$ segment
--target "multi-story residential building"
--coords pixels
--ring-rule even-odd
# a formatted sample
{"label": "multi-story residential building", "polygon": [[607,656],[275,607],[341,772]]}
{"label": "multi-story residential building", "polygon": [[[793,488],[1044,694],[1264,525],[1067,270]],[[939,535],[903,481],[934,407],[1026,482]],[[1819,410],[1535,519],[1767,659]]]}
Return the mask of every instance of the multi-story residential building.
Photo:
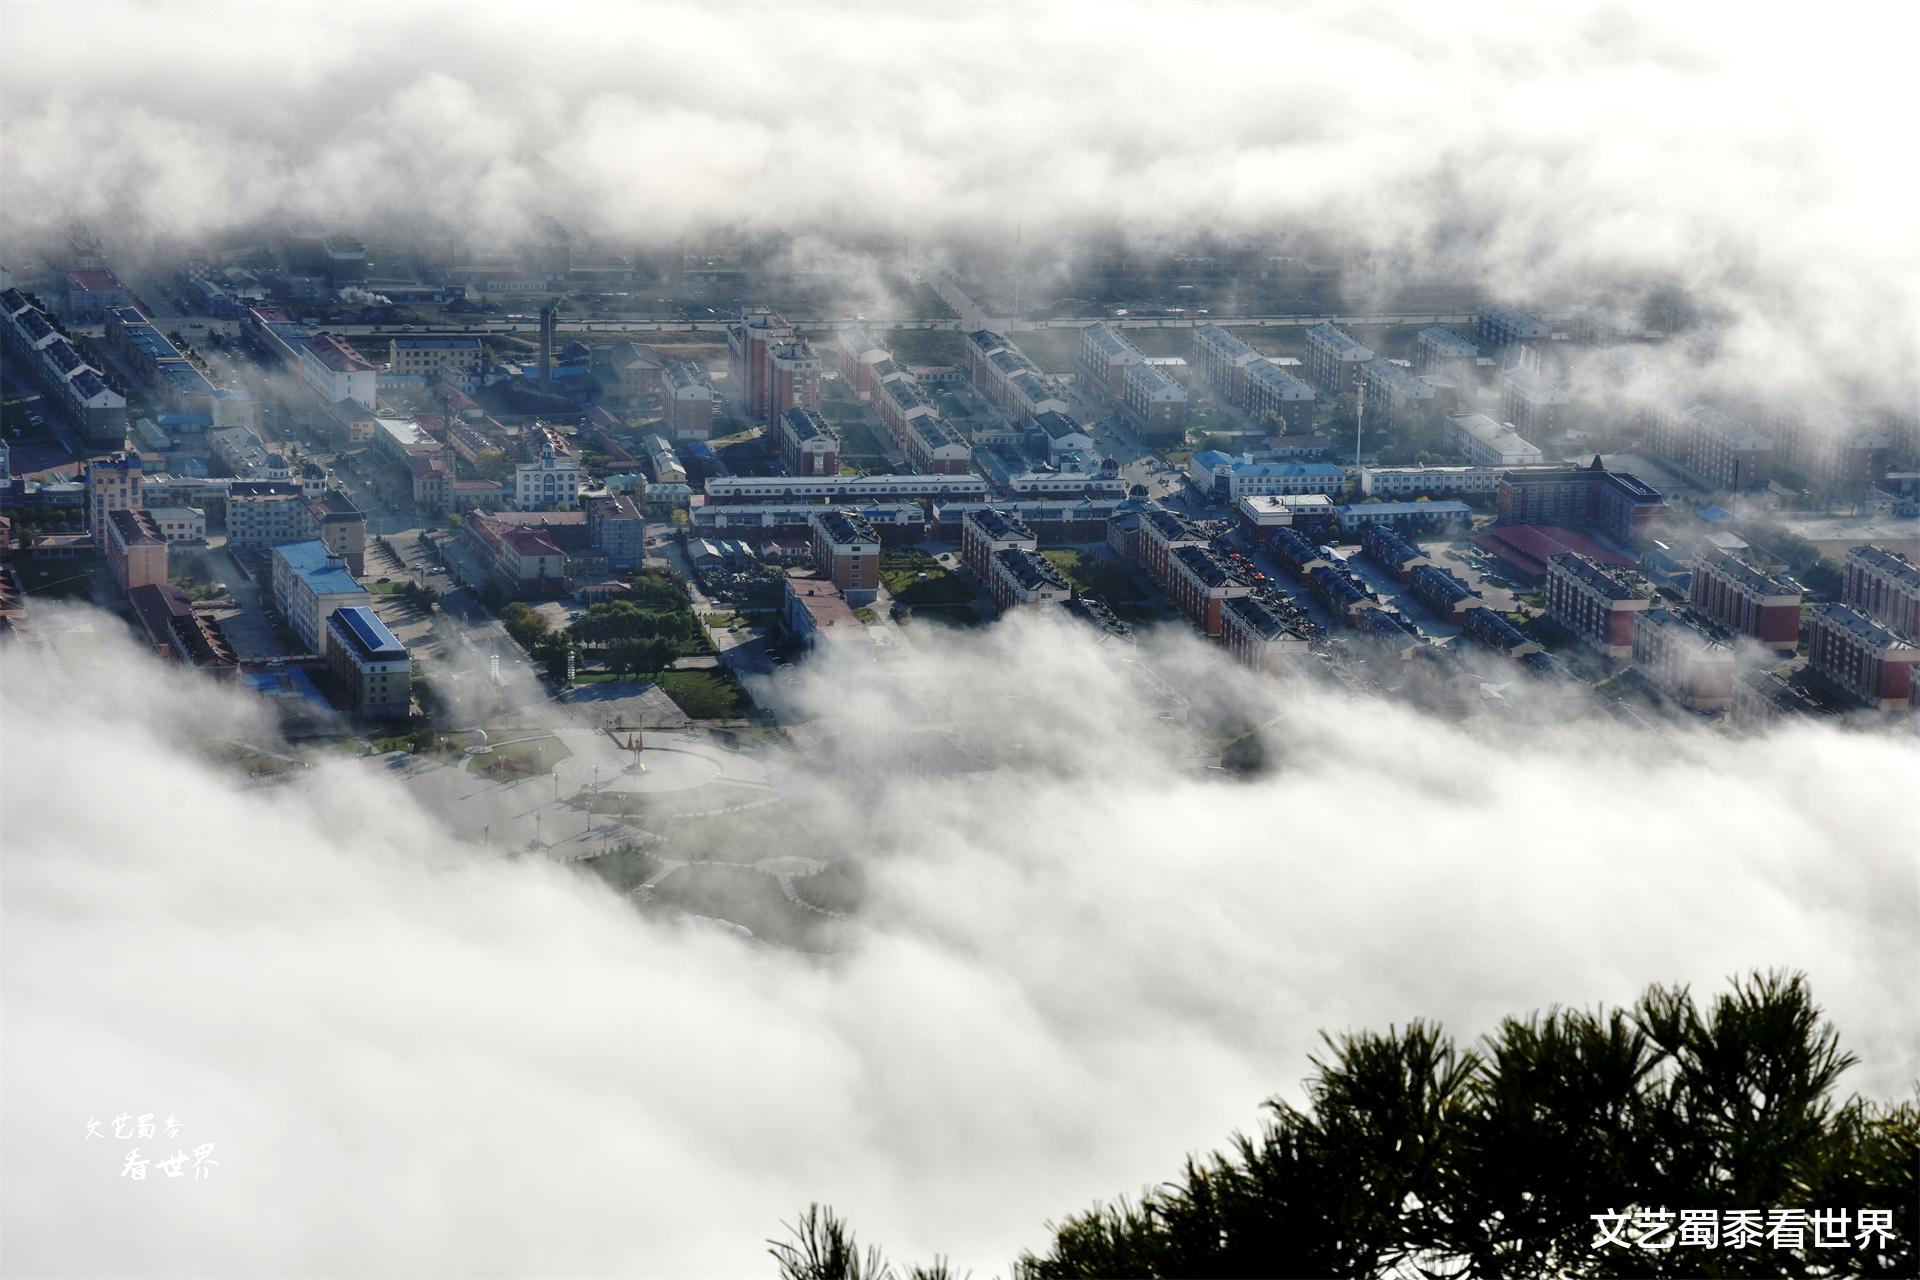
{"label": "multi-story residential building", "polygon": [[109,456],[89,459],[85,469],[90,524],[94,546],[104,551],[107,544],[109,517],[113,511],[140,509],[143,505],[144,464],[139,454],[117,452]]}
{"label": "multi-story residential building", "polygon": [[1559,407],[1569,403],[1569,393],[1551,382],[1536,369],[1525,365],[1505,369],[1501,375],[1503,415],[1518,433],[1529,439],[1547,438],[1556,432]]}
{"label": "multi-story residential building", "polygon": [[835,338],[835,347],[841,376],[848,388],[864,403],[872,398],[874,367],[890,358],[890,352],[861,324],[837,331]]}
{"label": "multi-story residential building", "polygon": [[1497,493],[1497,516],[1502,523],[1575,525],[1592,529],[1627,547],[1638,543],[1666,506],[1661,494],[1629,473],[1608,471],[1597,456],[1589,467],[1569,470],[1510,471],[1502,477]]}
{"label": "multi-story residential building", "polygon": [[826,476],[839,474],[840,435],[817,410],[796,406],[783,414],[778,427],[778,437],[781,459],[788,474],[795,476]]}
{"label": "multi-story residential building", "polygon": [[0,286],[0,346],[18,362],[16,368],[31,377],[47,395],[54,409],[80,430],[91,448],[118,449],[126,442],[126,399],[107,385],[102,373],[87,363],[51,320],[14,288]]}
{"label": "multi-story residential building", "polygon": [[1484,606],[1484,601],[1463,578],[1437,565],[1421,564],[1408,571],[1407,581],[1411,594],[1433,611],[1456,621],[1463,617],[1467,610]]}
{"label": "multi-story residential building", "polygon": [[875,382],[873,389],[873,402],[877,416],[897,446],[904,452],[908,447],[909,424],[918,419],[937,417],[938,411],[929,396],[911,376],[903,371],[895,370]]}
{"label": "multi-story residential building", "polygon": [[1419,331],[1416,337],[1413,367],[1417,374],[1447,375],[1455,378],[1463,387],[1471,385],[1475,377],[1480,350],[1476,344],[1445,327],[1432,326]]}
{"label": "multi-story residential building", "polygon": [[1434,418],[1440,405],[1439,393],[1434,385],[1418,376],[1408,368],[1387,359],[1378,357],[1361,365],[1361,375],[1367,389],[1367,421],[1390,432],[1402,432],[1422,426]]}
{"label": "multi-story residential building", "polygon": [[644,438],[643,445],[649,469],[655,482],[666,484],[685,484],[688,479],[688,473],[677,452],[665,438],[657,434],[650,434]]}
{"label": "multi-story residential building", "polygon": [[642,411],[663,393],[664,387],[664,360],[648,346],[628,342],[595,349],[593,357],[593,376],[598,388],[597,404],[617,415]]}
{"label": "multi-story residential building", "polygon": [[1187,410],[1187,394],[1175,379],[1157,365],[1142,362],[1128,366],[1124,374],[1121,408],[1123,415],[1142,436],[1184,438]]}
{"label": "multi-story residential building", "polygon": [[1246,367],[1241,402],[1248,415],[1257,423],[1277,420],[1285,434],[1296,435],[1311,433],[1315,413],[1316,395],[1313,387],[1272,361],[1264,359]]}
{"label": "multi-story residential building", "polygon": [[1281,668],[1289,661],[1310,653],[1312,627],[1305,615],[1283,595],[1269,590],[1257,590],[1244,595],[1227,598],[1222,605],[1221,643],[1235,659],[1256,670],[1269,671]]}
{"label": "multi-story residential building", "polygon": [[1217,324],[1207,323],[1193,329],[1192,363],[1217,397],[1224,401],[1237,404],[1243,401],[1247,376],[1253,365],[1265,362],[1259,351]]}
{"label": "multi-story residential building", "polygon": [[1207,548],[1210,541],[1206,535],[1174,512],[1157,509],[1145,513],[1141,521],[1137,543],[1140,563],[1163,590],[1170,590],[1172,556],[1178,551],[1190,548]]}
{"label": "multi-story residential building", "polygon": [[783,619],[788,629],[805,649],[812,650],[824,644],[835,645],[839,651],[846,651],[854,644],[864,641],[866,634],[864,627],[845,598],[841,589],[829,579],[790,573],[783,582]]}
{"label": "multi-story residential building", "polygon": [[706,440],[710,435],[716,396],[703,366],[692,360],[669,358],[661,361],[667,423],[675,440]]}
{"label": "multi-story residential building", "polygon": [[562,593],[570,587],[571,562],[551,528],[515,523],[484,511],[473,510],[466,513],[465,526],[472,544],[485,560],[495,581],[517,597],[538,597]]}
{"label": "multi-story residential building", "polygon": [[239,670],[235,651],[215,621],[196,611],[183,591],[162,582],[133,588],[128,594],[129,602],[156,653],[164,659],[190,666],[218,678],[232,677]]}
{"label": "multi-story residential building", "polygon": [[1128,370],[1145,362],[1145,357],[1118,331],[1102,321],[1082,328],[1076,372],[1083,389],[1090,396],[1117,404],[1123,400]]}
{"label": "multi-story residential building", "polygon": [[1057,568],[1038,552],[1026,547],[1010,546],[996,551],[989,557],[986,581],[990,597],[997,611],[1005,612],[1015,607],[1065,603],[1072,598],[1071,586]]}
{"label": "multi-story residential building", "polygon": [[1565,629],[1595,646],[1609,657],[1625,659],[1632,655],[1634,626],[1637,616],[1651,608],[1651,599],[1641,586],[1624,575],[1607,569],[1577,552],[1554,555],[1548,562],[1544,583],[1548,617]]}
{"label": "multi-story residential building", "polygon": [[1479,467],[1537,466],[1544,461],[1542,451],[1519,435],[1510,424],[1503,424],[1481,413],[1450,414],[1446,420],[1447,439],[1472,464]]}
{"label": "multi-story residential building", "polygon": [[599,494],[585,497],[582,504],[587,516],[588,542],[591,548],[605,555],[612,571],[623,572],[641,567],[646,558],[645,521],[643,514],[630,496],[622,494]]}
{"label": "multi-story residential building", "polygon": [[1035,416],[1034,428],[1045,438],[1049,459],[1058,462],[1062,456],[1090,452],[1094,447],[1094,438],[1087,428],[1063,411],[1050,411]]}
{"label": "multi-story residential building", "polygon": [[68,271],[64,278],[66,290],[66,315],[76,322],[91,322],[99,320],[111,309],[126,307],[130,301],[130,294],[112,271],[104,269]]}
{"label": "multi-story residential building", "polygon": [[[995,356],[1013,349],[1005,336],[994,331],[983,329],[969,332],[963,349],[964,367],[969,384],[978,392],[984,395],[990,394],[990,384],[997,372],[992,362]],[[877,371],[871,377],[876,380],[879,375]],[[891,364],[891,359],[879,363]]]}
{"label": "multi-story residential building", "polygon": [[1684,469],[1710,489],[1733,491],[1764,487],[1772,477],[1773,442],[1753,428],[1712,407],[1696,405],[1683,410],[1671,405],[1654,406],[1642,414],[1649,450]]}
{"label": "multi-story residential building", "polygon": [[769,407],[772,401],[772,349],[793,337],[793,329],[784,317],[764,305],[743,307],[739,322],[729,326],[727,333],[729,353],[729,388],[742,416],[753,422],[770,421]]}
{"label": "multi-story residential building", "polygon": [[1322,321],[1307,329],[1305,334],[1306,352],[1305,368],[1307,380],[1331,398],[1356,389],[1361,369],[1376,356],[1374,351],[1331,324]]}
{"label": "multi-story residential building", "polygon": [[1543,647],[1537,642],[1530,639],[1503,614],[1489,607],[1477,605],[1462,611],[1459,619],[1466,632],[1485,646],[1506,657],[1520,659],[1532,654],[1543,652]]}
{"label": "multi-story residential building", "polygon": [[1228,599],[1250,594],[1253,587],[1230,562],[1207,546],[1181,546],[1169,556],[1169,576],[1166,590],[1172,603],[1209,637],[1219,638],[1223,630],[1223,606]]}
{"label": "multi-story residential building", "polygon": [[956,432],[937,416],[922,416],[909,421],[904,447],[909,460],[916,470],[932,474],[963,475],[969,473],[972,453],[971,446]]}
{"label": "multi-story residential building", "polygon": [[1769,671],[1755,669],[1743,672],[1734,680],[1729,720],[1735,727],[1749,731],[1757,731],[1791,717],[1820,715],[1823,709],[1815,702]]}
{"label": "multi-story residential building", "polygon": [[1903,553],[1872,545],[1863,545],[1850,548],[1844,561],[1843,603],[1866,613],[1901,635],[1920,640],[1920,566]]}
{"label": "multi-story residential building", "polygon": [[1361,543],[1363,554],[1387,570],[1397,581],[1405,582],[1414,568],[1430,562],[1419,545],[1387,523],[1367,524],[1362,533]]}
{"label": "multi-story residential building", "polygon": [[107,517],[105,558],[117,586],[123,594],[139,586],[167,584],[168,578],[168,544],[147,511],[121,508],[110,511]]}
{"label": "multi-story residential building", "polygon": [[418,376],[430,385],[436,381],[444,381],[464,392],[472,392],[478,385],[484,352],[481,340],[476,337],[447,336],[391,338],[389,342],[389,373],[407,376]]}
{"label": "multi-story residential building", "polygon": [[313,652],[326,655],[327,623],[335,609],[354,606],[371,607],[372,599],[339,557],[334,555],[317,539],[273,547],[271,583],[275,604],[286,623]]}
{"label": "multi-story residential building", "polygon": [[1379,600],[1362,578],[1342,564],[1323,562],[1305,572],[1303,579],[1310,593],[1342,624],[1350,627],[1359,625],[1362,612],[1381,607]]}
{"label": "multi-story residential building", "polygon": [[1498,358],[1510,348],[1522,344],[1548,341],[1551,337],[1551,327],[1539,317],[1505,306],[1487,306],[1477,313],[1473,338],[1483,354]]}
{"label": "multi-story residential building", "polygon": [[1270,531],[1267,537],[1267,545],[1274,556],[1284,568],[1296,578],[1303,580],[1315,569],[1332,563],[1326,549],[1300,531],[1289,527],[1280,527]]}
{"label": "multi-story residential building", "polygon": [[549,443],[536,461],[516,465],[514,484],[514,504],[516,510],[528,511],[570,508],[577,505],[579,494],[586,481],[585,472],[575,459],[561,454]]}
{"label": "multi-story residential building", "polygon": [[162,538],[169,544],[205,542],[206,537],[206,517],[203,511],[186,507],[149,507],[146,512],[152,519]]}
{"label": "multi-story residential building", "polygon": [[788,410],[798,407],[819,411],[821,406],[822,361],[809,342],[797,338],[771,345],[768,352],[769,372],[768,402],[763,421],[770,425],[777,423]]}
{"label": "multi-story residential building", "polygon": [[303,379],[328,402],[351,400],[370,410],[376,405],[378,370],[342,338],[332,334],[319,334],[304,339],[299,346],[299,371]]}
{"label": "multi-story residential building", "polygon": [[988,579],[991,559],[995,552],[1011,548],[1038,549],[1038,542],[1031,530],[1016,516],[1006,511],[987,507],[968,509],[960,521],[962,562],[983,582]]}
{"label": "multi-story residential building", "polygon": [[1816,605],[1807,620],[1808,666],[1838,687],[1871,708],[1883,710],[1908,710],[1916,664],[1920,664],[1920,649],[1856,608],[1840,604]]}
{"label": "multi-story residential building", "polygon": [[1693,561],[1689,603],[1697,614],[1734,633],[1752,638],[1773,648],[1789,652],[1797,648],[1803,592],[1800,583],[1764,572],[1739,557],[1716,548],[1704,552]]}
{"label": "multi-story residential building", "polygon": [[1632,658],[1637,671],[1658,689],[1687,706],[1699,710],[1727,708],[1731,701],[1735,664],[1733,652],[1692,621],[1669,609],[1650,609],[1639,614],[1632,631]]}
{"label": "multi-story residential building", "polygon": [[374,718],[401,718],[410,715],[412,662],[407,649],[369,607],[348,606],[335,609],[327,619],[328,642],[325,647],[329,675],[336,698],[355,714]]}
{"label": "multi-story residential building", "polygon": [[[689,510],[690,531],[703,537],[811,540],[811,519],[821,509],[817,503],[799,502],[761,505],[709,504]],[[928,527],[927,513],[919,503],[855,502],[844,507],[862,516],[877,531],[883,544],[916,543],[926,538]]]}
{"label": "multi-story residential building", "polygon": [[989,493],[986,481],[978,475],[884,475],[804,477],[709,477],[704,483],[704,493],[709,502],[789,503],[799,501],[829,502],[984,501]]}
{"label": "multi-story residential building", "polygon": [[1196,488],[1217,499],[1235,503],[1246,496],[1314,493],[1332,496],[1342,492],[1346,482],[1345,472],[1337,465],[1326,463],[1277,463],[1255,462],[1249,453],[1236,457],[1213,450],[1203,450],[1193,455],[1188,464],[1189,476]]}
{"label": "multi-story residential building", "polygon": [[837,586],[848,602],[856,607],[871,602],[879,585],[880,539],[873,526],[857,514],[834,507],[824,507],[811,518],[813,559],[818,572]]}
{"label": "multi-story residential building", "polygon": [[1500,468],[1491,466],[1388,466],[1372,465],[1359,468],[1360,490],[1364,497],[1406,497],[1442,495],[1471,499],[1490,499],[1495,495],[1502,472]]}
{"label": "multi-story residential building", "polygon": [[1437,530],[1467,526],[1473,517],[1472,508],[1456,500],[1409,502],[1371,502],[1339,505],[1334,508],[1334,516],[1341,530],[1348,533],[1376,525],[1387,525],[1400,530]]}
{"label": "multi-story residential building", "polygon": [[303,540],[303,522],[306,501],[299,485],[288,481],[235,481],[229,486],[227,516],[228,546],[235,551],[251,551]]}

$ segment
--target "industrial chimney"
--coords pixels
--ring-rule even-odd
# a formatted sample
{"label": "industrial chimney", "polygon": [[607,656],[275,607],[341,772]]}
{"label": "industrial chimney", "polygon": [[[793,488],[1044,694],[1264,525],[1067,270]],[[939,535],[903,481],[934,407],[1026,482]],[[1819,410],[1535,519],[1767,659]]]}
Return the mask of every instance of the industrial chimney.
{"label": "industrial chimney", "polygon": [[540,349],[539,382],[543,384],[551,381],[551,363],[556,313],[558,309],[558,303],[550,303],[542,306],[540,313]]}

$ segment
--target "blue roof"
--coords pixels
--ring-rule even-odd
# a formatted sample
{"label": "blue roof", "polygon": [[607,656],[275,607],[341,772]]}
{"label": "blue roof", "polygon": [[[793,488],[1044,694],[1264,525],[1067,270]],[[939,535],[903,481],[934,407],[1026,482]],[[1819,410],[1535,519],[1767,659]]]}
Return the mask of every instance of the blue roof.
{"label": "blue roof", "polygon": [[238,400],[242,401],[251,399],[250,393],[246,390],[241,388],[216,388],[213,392],[214,398],[225,400]]}
{"label": "blue roof", "polygon": [[1725,524],[1733,522],[1734,516],[1723,508],[1717,505],[1709,505],[1698,509],[1696,513],[1701,520],[1715,524]]}
{"label": "blue roof", "polygon": [[364,590],[343,563],[335,558],[329,565],[329,552],[324,543],[316,539],[274,547],[273,554],[287,563],[290,570],[303,579],[315,593],[321,595],[359,592]]}
{"label": "blue roof", "polygon": [[395,659],[407,657],[407,650],[370,608],[355,606],[337,609],[332,615],[329,625],[346,634],[363,656],[374,659]]}

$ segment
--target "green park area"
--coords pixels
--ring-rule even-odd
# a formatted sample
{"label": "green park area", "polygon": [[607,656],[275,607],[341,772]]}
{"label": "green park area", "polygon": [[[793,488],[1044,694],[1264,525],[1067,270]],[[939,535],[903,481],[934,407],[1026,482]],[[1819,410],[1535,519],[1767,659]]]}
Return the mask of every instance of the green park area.
{"label": "green park area", "polygon": [[963,604],[972,601],[973,592],[928,553],[913,548],[886,548],[882,550],[880,571],[882,581],[897,602],[910,606]]}
{"label": "green park area", "polygon": [[1099,596],[1111,605],[1139,602],[1146,597],[1128,569],[1113,561],[1103,559],[1089,552],[1070,549],[1045,550],[1042,555],[1062,572],[1080,595]]}

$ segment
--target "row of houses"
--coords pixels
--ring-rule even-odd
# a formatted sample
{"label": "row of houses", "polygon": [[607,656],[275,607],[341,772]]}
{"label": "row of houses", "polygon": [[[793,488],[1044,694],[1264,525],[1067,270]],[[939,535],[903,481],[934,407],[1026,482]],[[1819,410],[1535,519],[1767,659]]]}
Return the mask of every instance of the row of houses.
{"label": "row of houses", "polygon": [[54,410],[73,426],[88,447],[113,449],[126,443],[126,398],[108,385],[102,372],[89,363],[43,311],[10,284],[10,277],[0,268],[0,335],[14,368],[36,383]]}
{"label": "row of houses", "polygon": [[1117,406],[1122,416],[1143,438],[1180,440],[1185,436],[1188,407],[1185,389],[1163,368],[1149,361],[1121,332],[1101,321],[1083,327],[1075,370],[1079,384],[1088,397]]}

